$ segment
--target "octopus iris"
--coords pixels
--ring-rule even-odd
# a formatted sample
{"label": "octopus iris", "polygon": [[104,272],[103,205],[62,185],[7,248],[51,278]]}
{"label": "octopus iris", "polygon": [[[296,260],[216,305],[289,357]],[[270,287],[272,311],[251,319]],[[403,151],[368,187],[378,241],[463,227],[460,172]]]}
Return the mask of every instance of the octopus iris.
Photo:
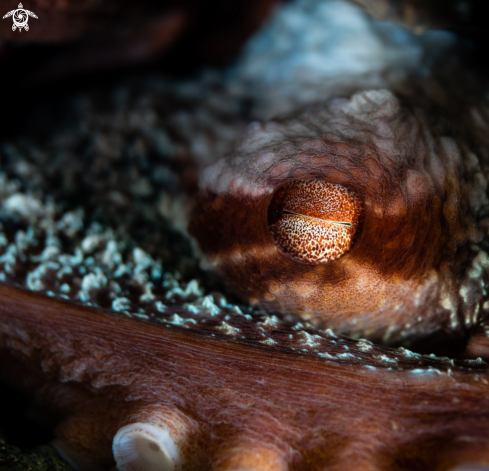
{"label": "octopus iris", "polygon": [[[278,29],[290,37],[306,17],[324,33],[326,19],[339,11],[364,37],[353,47],[350,35],[346,39],[352,60],[333,66],[319,67],[314,53],[309,63],[281,57],[264,77],[263,58],[252,43],[234,68],[223,73],[207,72],[193,81],[175,83],[158,77],[128,80],[111,92],[84,92],[71,99],[69,119],[56,131],[3,143],[1,156],[0,311],[0,378],[29,397],[53,420],[56,437],[52,444],[77,470],[103,470],[325,471],[342,470],[375,471],[472,471],[489,469],[489,344],[484,323],[488,314],[489,239],[487,79],[459,59],[464,47],[453,36],[435,33],[420,37],[375,21],[354,6],[338,1],[312,2],[301,0],[286,4],[256,41],[269,42]],[[271,80],[283,59],[292,78]]]}

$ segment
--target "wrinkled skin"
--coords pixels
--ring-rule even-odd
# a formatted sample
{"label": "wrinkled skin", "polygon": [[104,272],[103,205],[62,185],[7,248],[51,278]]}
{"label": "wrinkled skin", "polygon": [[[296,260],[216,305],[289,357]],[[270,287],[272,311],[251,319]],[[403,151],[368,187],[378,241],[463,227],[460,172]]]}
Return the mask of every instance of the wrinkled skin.
{"label": "wrinkled skin", "polygon": [[[486,293],[488,256],[484,249],[484,229],[479,223],[487,213],[487,163],[470,148],[470,143],[461,138],[456,141],[443,121],[433,122],[417,110],[406,108],[390,93],[383,91],[359,93],[349,100],[338,99],[312,108],[294,119],[251,126],[245,139],[234,156],[207,169],[202,186],[202,194],[192,218],[191,231],[216,266],[241,294],[269,310],[293,311],[319,325],[331,327],[340,332],[389,341],[442,329],[454,331],[468,329],[487,315]],[[363,201],[365,214],[360,232],[352,249],[338,260],[310,265],[287,257],[272,240],[267,223],[267,211],[275,191],[285,183],[296,180],[306,181],[315,179],[345,186]]]}

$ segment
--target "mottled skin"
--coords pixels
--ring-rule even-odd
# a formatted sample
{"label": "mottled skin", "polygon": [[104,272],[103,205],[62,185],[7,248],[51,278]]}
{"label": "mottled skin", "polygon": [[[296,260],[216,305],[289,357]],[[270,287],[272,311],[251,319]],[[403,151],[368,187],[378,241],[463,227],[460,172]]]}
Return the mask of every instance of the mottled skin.
{"label": "mottled skin", "polygon": [[[294,118],[251,125],[243,142],[232,157],[219,162],[206,171],[189,228],[211,261],[237,291],[252,302],[272,311],[294,312],[318,325],[330,327],[336,331],[390,342],[439,330],[464,331],[489,313],[486,290],[488,260],[481,221],[487,212],[486,162],[473,143],[453,133],[442,118],[434,120],[415,108],[406,106],[386,90],[355,94],[350,100],[338,99],[311,108]],[[341,257],[327,263],[311,264],[289,257],[275,244],[267,224],[267,212],[273,196],[283,184],[297,180],[321,180],[346,187],[362,200],[364,208],[363,222],[351,250]]]}

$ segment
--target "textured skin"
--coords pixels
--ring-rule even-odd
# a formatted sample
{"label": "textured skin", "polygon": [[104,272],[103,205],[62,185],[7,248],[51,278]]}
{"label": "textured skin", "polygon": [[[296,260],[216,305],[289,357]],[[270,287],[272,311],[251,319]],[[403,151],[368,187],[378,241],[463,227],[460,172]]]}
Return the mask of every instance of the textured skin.
{"label": "textured skin", "polygon": [[[204,296],[194,282],[181,287],[176,279],[161,277],[162,266],[137,247],[128,255],[110,233],[76,233],[82,225],[71,212],[56,221],[53,209],[5,184],[4,212],[14,206],[19,223],[5,222],[2,244],[2,282],[0,286],[0,375],[5,382],[31,395],[57,419],[58,448],[84,471],[104,470],[113,466],[111,442],[119,427],[159,415],[158,423],[164,423],[182,443],[181,452],[187,461],[185,470],[319,471],[352,469],[362,471],[450,470],[467,463],[489,464],[487,395],[489,380],[487,365],[482,359],[462,360],[424,356],[402,348],[394,349],[333,334],[316,326],[321,323],[345,323],[345,317],[321,319],[314,325],[283,313],[276,316],[234,305],[216,294]],[[349,262],[356,279],[343,282],[366,287],[360,300],[356,292],[343,291],[337,277],[348,272],[337,269],[325,279],[335,287],[322,292],[338,305],[363,306],[364,312],[378,305],[381,287],[389,291],[385,299],[392,304],[396,286],[404,309],[378,310],[357,329],[376,337],[382,333],[387,340],[452,326],[450,315],[438,307],[445,289],[457,307],[454,330],[472,326],[481,314],[476,305],[483,302],[488,259],[484,251],[483,217],[486,213],[483,159],[470,154],[462,139],[440,131],[420,112],[405,109],[389,92],[365,92],[347,100],[336,100],[307,111],[301,119],[252,126],[235,157],[220,162],[203,176],[204,194],[192,223],[208,250],[229,269],[227,277],[239,276],[243,287],[269,286],[268,272],[285,274],[284,311],[292,306],[294,284],[312,283],[331,266],[304,264],[285,256],[271,239],[266,214],[275,189],[290,179],[328,179],[353,191],[363,202],[361,230],[351,250],[331,264]],[[404,317],[415,303],[418,292],[429,308],[419,310],[421,320],[408,327]],[[485,342],[472,341],[466,354],[488,357]],[[23,230],[23,216],[34,228],[38,218],[47,236]],[[427,269],[435,278],[430,290],[423,292]],[[62,252],[62,240],[69,240],[77,255]],[[280,298],[262,301],[272,307]]]}
{"label": "textured skin", "polygon": [[[68,418],[58,426],[57,435],[72,449],[92,460],[84,469],[106,469],[112,464],[110,441],[119,427],[160,411],[167,425],[187,423],[188,437],[182,452],[187,461],[185,470],[238,470],[247,465],[258,471],[279,470],[310,471],[335,470],[378,471],[449,470],[466,463],[489,463],[489,414],[486,397],[489,391],[489,371],[482,360],[458,361],[415,354],[402,348],[395,350],[326,333],[320,335],[303,335],[300,341],[287,341],[289,330],[282,331],[284,339],[279,346],[264,345],[257,342],[168,326],[103,312],[6,286],[0,286],[0,342],[4,347],[0,373],[25,391],[37,389],[36,400]],[[322,356],[301,349],[311,343]]]}
{"label": "textured skin", "polygon": [[[487,182],[482,174],[470,175],[469,168],[473,163],[465,154],[475,157],[461,137],[455,142],[453,134],[441,121],[433,124],[421,111],[405,107],[388,91],[373,91],[356,94],[349,100],[339,99],[312,108],[293,119],[251,125],[244,141],[233,156],[210,167],[204,177],[200,196],[189,228],[211,261],[243,296],[269,310],[292,311],[316,323],[346,333],[391,341],[440,329],[459,330],[467,328],[489,312],[485,287],[487,275],[480,273],[482,279],[469,270],[472,265],[486,259],[487,254],[476,245],[483,237],[479,223],[485,210],[478,201],[468,199],[467,187],[477,188],[476,178],[484,178],[482,188]],[[364,219],[355,244],[344,256],[325,264],[310,265],[286,256],[274,243],[267,225],[267,211],[275,191],[288,181],[317,179],[344,186],[360,198],[364,208]]]}
{"label": "textured skin", "polygon": [[[57,423],[58,446],[82,469],[93,471],[112,467],[111,441],[119,427],[138,420],[166,424],[176,440],[181,440],[187,470],[242,471],[406,470],[446,471],[472,463],[488,464],[487,363],[487,338],[482,327],[470,338],[466,355],[474,360],[457,360],[457,348],[451,349],[452,360],[340,336],[317,325],[331,321],[322,317],[310,323],[290,313],[291,302],[275,315],[238,304],[225,290],[206,280],[212,276],[184,266],[189,252],[175,244],[157,209],[175,184],[175,172],[193,157],[201,163],[224,156],[249,117],[249,87],[224,91],[210,84],[207,93],[189,84],[155,93],[144,83],[143,91],[122,85],[113,101],[80,100],[80,117],[66,119],[67,129],[57,133],[50,129],[50,144],[22,141],[2,147],[0,258],[0,378],[48,407]],[[399,102],[387,92],[366,92],[350,100],[336,100],[283,120],[253,126],[233,159],[223,161],[207,173],[201,187],[218,194],[205,194],[191,219],[208,248],[215,246],[218,262],[236,267],[227,276],[255,289],[282,288],[282,279],[270,286],[267,267],[284,279],[284,300],[314,282],[315,270],[281,256],[268,231],[268,199],[286,179],[323,179],[339,182],[361,197],[364,217],[352,250],[333,262],[337,267],[320,296],[333,296],[330,313],[336,315],[345,303],[367,312],[383,296],[393,304],[397,289],[403,313],[385,307],[358,327],[337,315],[344,328],[388,341],[406,341],[439,328],[463,333],[480,319],[488,268],[487,245],[487,108],[468,109],[473,82],[456,73],[456,87],[450,90],[424,79],[430,101],[409,81],[413,99]],[[344,87],[327,96],[349,96],[352,90],[372,88],[370,81],[344,79]],[[429,105],[435,102],[449,104],[451,127]],[[315,96],[301,81],[291,92],[300,100]],[[420,310],[412,325],[403,319],[411,305]],[[426,270],[434,275],[432,290],[423,290]],[[356,289],[344,291],[338,279]],[[455,319],[447,317],[453,300]],[[375,54],[363,60],[371,68]],[[261,302],[280,303],[280,296]],[[351,263],[350,272],[337,269]]]}

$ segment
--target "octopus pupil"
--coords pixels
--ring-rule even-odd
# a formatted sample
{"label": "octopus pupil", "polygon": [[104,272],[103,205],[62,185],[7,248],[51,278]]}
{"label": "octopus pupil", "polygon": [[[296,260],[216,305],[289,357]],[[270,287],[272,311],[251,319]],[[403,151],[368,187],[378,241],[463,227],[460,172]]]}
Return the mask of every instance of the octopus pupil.
{"label": "octopus pupil", "polygon": [[331,220],[319,219],[314,217],[301,214],[286,210],[283,210],[282,213],[284,215],[290,214],[300,216],[302,217],[320,221],[328,222],[328,223],[341,225],[348,226],[352,226],[352,224],[348,222],[336,221]]}

